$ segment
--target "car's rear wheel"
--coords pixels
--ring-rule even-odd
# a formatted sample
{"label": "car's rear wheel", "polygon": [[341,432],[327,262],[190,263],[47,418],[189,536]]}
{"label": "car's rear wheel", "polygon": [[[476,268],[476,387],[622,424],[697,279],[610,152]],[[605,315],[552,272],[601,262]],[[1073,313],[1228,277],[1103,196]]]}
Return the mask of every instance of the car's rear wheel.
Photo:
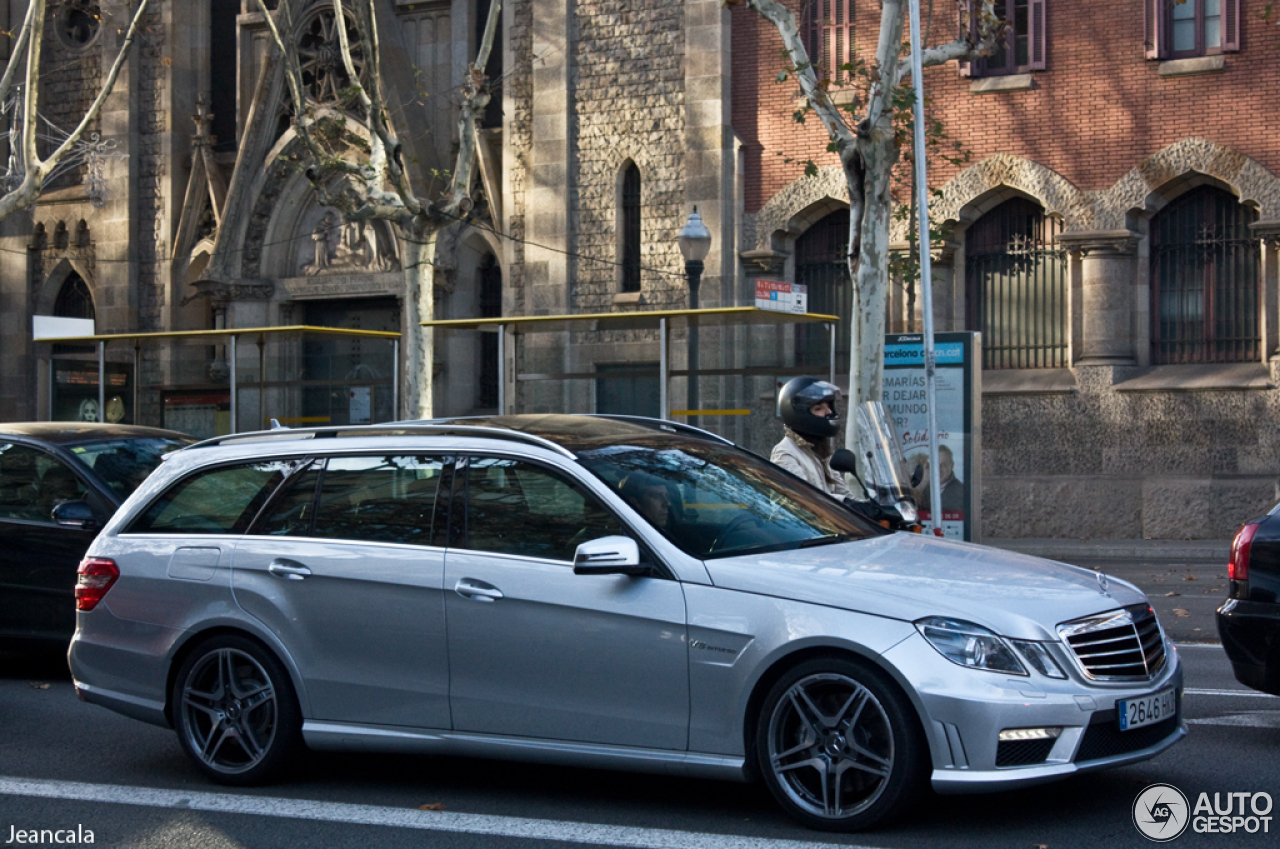
{"label": "car's rear wheel", "polygon": [[771,689],[764,702],[757,726],[756,749],[760,770],[773,795],[790,814],[813,829],[856,832],[900,811],[913,799],[921,787],[926,765],[924,745],[912,707],[887,677],[869,666],[839,657],[809,660],[788,671]]}
{"label": "car's rear wheel", "polygon": [[186,658],[176,677],[173,693],[173,719],[181,746],[209,778],[221,783],[237,785],[259,784],[277,774],[301,748],[301,715],[287,672],[273,655],[251,639],[225,634],[201,644]]}

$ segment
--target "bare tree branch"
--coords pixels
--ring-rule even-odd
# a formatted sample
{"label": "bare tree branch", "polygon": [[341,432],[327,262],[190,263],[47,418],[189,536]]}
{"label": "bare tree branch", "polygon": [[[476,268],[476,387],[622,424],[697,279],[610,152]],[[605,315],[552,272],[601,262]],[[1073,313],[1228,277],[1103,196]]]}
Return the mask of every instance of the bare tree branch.
{"label": "bare tree branch", "polygon": [[0,197],[0,220],[16,211],[31,206],[40,195],[45,181],[61,162],[80,142],[88,128],[96,121],[117,80],[130,52],[150,0],[140,0],[105,81],[94,100],[78,124],[52,153],[44,160],[39,156],[38,141],[40,130],[39,103],[39,84],[47,4],[46,0],[31,0],[21,31],[15,41],[8,65],[0,82],[0,103],[7,97],[24,51],[26,60],[23,88],[21,140],[10,142],[22,150],[24,173],[20,184]]}

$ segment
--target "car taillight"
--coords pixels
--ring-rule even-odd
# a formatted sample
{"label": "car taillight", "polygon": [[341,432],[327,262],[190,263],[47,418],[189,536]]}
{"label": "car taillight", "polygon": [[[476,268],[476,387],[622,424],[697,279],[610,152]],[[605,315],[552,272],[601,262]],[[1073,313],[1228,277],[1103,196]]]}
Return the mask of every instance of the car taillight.
{"label": "car taillight", "polygon": [[1236,581],[1248,581],[1248,568],[1251,545],[1261,523],[1245,524],[1236,534],[1231,547],[1228,567],[1229,579]]}
{"label": "car taillight", "polygon": [[115,562],[109,558],[87,557],[79,564],[77,584],[75,590],[76,605],[78,611],[92,611],[102,599],[119,576],[119,570]]}

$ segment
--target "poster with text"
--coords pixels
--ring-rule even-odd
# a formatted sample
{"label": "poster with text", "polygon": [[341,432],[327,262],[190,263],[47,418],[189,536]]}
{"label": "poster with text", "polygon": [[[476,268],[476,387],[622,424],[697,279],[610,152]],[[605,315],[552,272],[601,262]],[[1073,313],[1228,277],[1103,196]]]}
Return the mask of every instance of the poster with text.
{"label": "poster with text", "polygon": [[[970,540],[977,538],[978,503],[975,497],[978,473],[975,462],[976,450],[974,363],[977,333],[935,333],[935,387],[939,474],[941,485],[942,529],[947,538]],[[921,520],[927,525],[931,524],[931,506],[928,423],[923,346],[921,334],[891,334],[886,337],[883,404],[892,418],[905,456],[909,476],[919,467],[922,473],[919,485],[914,490]]]}

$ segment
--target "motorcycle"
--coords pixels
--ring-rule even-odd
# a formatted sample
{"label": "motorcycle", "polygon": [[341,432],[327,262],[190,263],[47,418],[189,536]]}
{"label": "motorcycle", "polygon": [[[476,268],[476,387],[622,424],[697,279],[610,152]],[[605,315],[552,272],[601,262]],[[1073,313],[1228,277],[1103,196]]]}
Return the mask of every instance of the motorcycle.
{"label": "motorcycle", "polygon": [[[924,469],[918,464],[909,477],[906,470],[906,461],[891,418],[880,402],[864,402],[855,409],[857,453],[846,448],[836,450],[830,460],[831,468],[852,475],[866,495],[865,499],[845,499],[846,506],[860,515],[891,530],[921,533],[923,528],[918,519],[918,510],[912,490],[922,481]],[[866,476],[858,475],[861,464]]]}

